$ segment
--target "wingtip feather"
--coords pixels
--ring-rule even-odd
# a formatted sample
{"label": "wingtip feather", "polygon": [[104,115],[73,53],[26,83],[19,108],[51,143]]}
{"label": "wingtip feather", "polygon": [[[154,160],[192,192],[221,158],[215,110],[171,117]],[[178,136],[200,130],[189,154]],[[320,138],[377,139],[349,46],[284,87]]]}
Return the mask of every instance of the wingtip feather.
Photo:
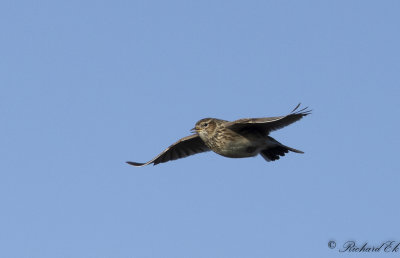
{"label": "wingtip feather", "polygon": [[146,163],[141,163],[129,161],[126,161],[126,163],[133,166],[140,167],[147,165]]}
{"label": "wingtip feather", "polygon": [[299,115],[306,116],[310,114],[311,114],[312,110],[308,109],[309,108],[308,106],[303,108],[299,110],[297,109],[300,107],[301,103],[299,103],[291,112],[290,114],[293,115]]}

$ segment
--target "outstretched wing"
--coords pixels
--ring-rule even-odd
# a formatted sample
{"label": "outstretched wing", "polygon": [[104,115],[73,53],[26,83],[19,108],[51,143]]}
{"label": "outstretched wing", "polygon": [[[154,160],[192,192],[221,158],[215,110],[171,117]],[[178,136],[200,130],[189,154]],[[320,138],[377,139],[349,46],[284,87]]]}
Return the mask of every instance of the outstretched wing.
{"label": "outstretched wing", "polygon": [[178,141],[170,146],[157,156],[153,159],[145,163],[141,163],[129,161],[125,162],[134,166],[144,166],[152,163],[155,165],[177,159],[182,158],[199,153],[204,152],[210,151],[210,149],[208,148],[197,134],[194,134],[183,138]]}
{"label": "outstretched wing", "polygon": [[293,111],[289,114],[285,116],[274,117],[260,118],[254,118],[240,119],[226,124],[225,127],[235,131],[257,131],[267,133],[280,129],[293,123],[299,120],[303,117],[311,113],[311,110],[308,110],[308,106],[299,110],[298,109],[300,105],[299,103]]}

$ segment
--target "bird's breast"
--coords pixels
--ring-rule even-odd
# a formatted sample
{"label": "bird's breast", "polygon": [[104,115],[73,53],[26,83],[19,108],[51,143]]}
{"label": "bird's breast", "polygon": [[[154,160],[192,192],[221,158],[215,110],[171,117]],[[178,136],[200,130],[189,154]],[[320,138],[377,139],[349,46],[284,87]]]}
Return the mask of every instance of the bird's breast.
{"label": "bird's breast", "polygon": [[228,134],[224,133],[217,138],[209,138],[205,143],[210,149],[216,153],[226,157],[237,158],[241,158],[257,156],[265,143],[265,140],[261,139],[250,139],[238,134],[232,133],[234,134]]}

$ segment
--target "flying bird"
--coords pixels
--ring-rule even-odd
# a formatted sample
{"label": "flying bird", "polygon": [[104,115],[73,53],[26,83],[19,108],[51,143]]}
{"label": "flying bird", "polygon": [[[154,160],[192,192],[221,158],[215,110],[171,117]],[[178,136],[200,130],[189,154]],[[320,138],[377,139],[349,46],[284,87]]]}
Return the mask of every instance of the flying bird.
{"label": "flying bird", "polygon": [[155,165],[182,158],[199,153],[210,151],[214,152],[225,157],[234,158],[238,158],[253,157],[259,154],[268,162],[277,160],[288,152],[303,153],[302,151],[286,146],[269,136],[270,132],[280,129],[293,123],[310,114],[312,112],[307,107],[299,110],[300,104],[298,104],[294,110],[286,116],[259,118],[248,118],[236,120],[232,122],[214,118],[206,118],[199,120],[191,130],[194,134],[185,137],[179,140],[170,146],[153,159],[145,163],[127,161],[128,164],[139,167],[151,164]]}

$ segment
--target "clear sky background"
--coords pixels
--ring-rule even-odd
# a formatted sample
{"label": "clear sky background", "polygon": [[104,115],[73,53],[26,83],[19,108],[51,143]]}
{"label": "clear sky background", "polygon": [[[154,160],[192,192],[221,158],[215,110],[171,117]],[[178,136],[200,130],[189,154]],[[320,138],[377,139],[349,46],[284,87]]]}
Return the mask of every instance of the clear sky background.
{"label": "clear sky background", "polygon": [[[364,257],[372,255],[339,253],[338,249],[348,240],[376,245],[389,240],[400,242],[399,97],[400,93],[400,1],[85,1],[19,1],[3,0],[0,4],[0,206],[0,257],[169,257],[173,258],[186,257]],[[136,168],[124,163],[128,160],[143,162],[149,160],[178,139],[188,135],[197,120],[206,117],[234,120],[239,118],[285,115],[300,102],[314,110],[313,114],[271,135],[286,145],[305,151],[303,155],[291,153],[276,162],[265,162],[263,158],[229,159],[210,152],[155,166]],[[396,257],[400,252],[396,254],[377,253],[373,257]],[[338,242],[335,249],[327,248],[330,240]]]}

